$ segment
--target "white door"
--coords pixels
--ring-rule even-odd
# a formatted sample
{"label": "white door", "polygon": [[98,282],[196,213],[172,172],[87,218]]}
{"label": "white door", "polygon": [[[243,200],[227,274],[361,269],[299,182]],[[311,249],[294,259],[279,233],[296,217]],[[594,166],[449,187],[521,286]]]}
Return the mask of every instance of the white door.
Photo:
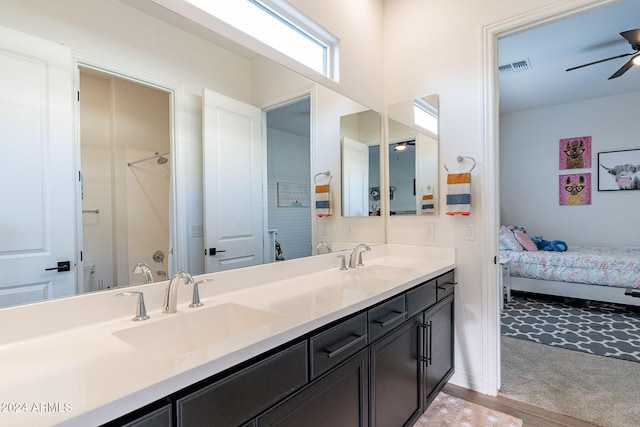
{"label": "white door", "polygon": [[369,147],[365,144],[344,136],[342,149],[343,163],[343,193],[342,197],[343,211],[343,216],[369,216],[368,200],[369,170]]}
{"label": "white door", "polygon": [[[0,202],[3,206],[0,210],[0,307],[74,294],[76,269],[75,196],[78,174],[74,169],[73,156],[73,80],[71,52],[68,48],[4,28],[0,28]],[[68,261],[70,271],[57,271],[58,263]]]}
{"label": "white door", "polygon": [[264,231],[263,216],[263,165],[262,114],[260,109],[206,89],[203,95],[203,156],[204,196],[205,266],[206,272],[212,272],[262,264],[264,259],[263,250]]}

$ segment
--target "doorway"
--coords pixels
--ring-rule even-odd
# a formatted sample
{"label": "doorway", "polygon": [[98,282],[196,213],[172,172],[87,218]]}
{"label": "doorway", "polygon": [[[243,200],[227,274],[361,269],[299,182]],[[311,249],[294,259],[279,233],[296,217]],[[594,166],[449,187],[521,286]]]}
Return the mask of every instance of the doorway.
{"label": "doorway", "polygon": [[80,155],[82,178],[81,202],[82,206],[82,259],[84,267],[83,291],[94,291],[144,282],[143,277],[133,272],[136,263],[145,263],[150,267],[155,280],[166,280],[169,273],[171,202],[172,163],[171,158],[171,94],[163,90],[90,68],[79,67],[81,100],[80,105]]}
{"label": "doorway", "polygon": [[[520,32],[524,32],[534,27],[538,27],[542,23],[548,23],[562,19],[560,18],[570,17],[583,12],[588,12],[596,7],[592,5],[587,5],[586,2],[584,6],[576,8],[563,10],[545,11],[540,11],[537,16],[523,16],[513,22],[502,24],[494,28],[488,28],[487,35],[495,41],[504,37]],[[491,86],[495,87],[497,94],[498,82],[497,72],[493,71],[498,67],[498,51],[496,50],[489,54],[490,59],[487,63],[491,68],[492,81],[488,83]],[[498,133],[499,129],[497,125],[498,120],[497,99],[493,99],[489,104],[493,110],[489,112],[487,119],[490,120],[496,119],[495,124],[487,122],[488,129],[494,132]],[[493,209],[495,209],[490,216],[491,220],[502,217],[499,206],[499,200],[506,201],[504,196],[496,192],[496,202]],[[501,350],[500,341],[500,310],[495,310],[498,314],[495,322],[491,324],[491,327],[496,327],[495,332],[497,345]],[[497,145],[492,148],[492,157],[497,160],[499,154]],[[500,386],[500,368],[497,371],[497,382]],[[506,175],[503,170],[500,174],[500,179],[504,180]],[[497,242],[498,231],[497,227],[493,232]],[[527,181],[527,177],[519,175],[519,179]],[[498,351],[497,360],[500,360],[500,351]],[[529,194],[530,198],[534,200],[537,198]],[[501,144],[507,143],[501,139]],[[523,168],[519,167],[519,173]],[[498,220],[495,226],[499,226]],[[525,226],[528,224],[516,224]],[[490,116],[495,113],[495,117]],[[603,5],[601,2],[598,7]],[[492,48],[487,48],[491,51]]]}
{"label": "doorway", "polygon": [[286,260],[310,256],[314,254],[312,242],[311,193],[311,130],[310,97],[306,96],[300,99],[268,109],[265,114],[267,155],[267,220],[268,240],[265,257],[265,261]]}

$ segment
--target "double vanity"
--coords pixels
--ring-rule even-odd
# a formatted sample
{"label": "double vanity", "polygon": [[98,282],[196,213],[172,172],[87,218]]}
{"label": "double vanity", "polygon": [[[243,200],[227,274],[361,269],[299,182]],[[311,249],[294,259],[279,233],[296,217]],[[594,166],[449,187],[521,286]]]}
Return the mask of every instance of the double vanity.
{"label": "double vanity", "polygon": [[454,249],[388,244],[373,247],[362,255],[364,265],[341,270],[341,256],[350,257],[349,251],[198,276],[201,306],[192,307],[193,285],[177,279],[177,312],[162,313],[167,281],[130,288],[143,294],[149,320],[132,321],[140,307],[137,298],[118,298],[116,290],[0,310],[4,330],[0,344],[0,425],[64,425],[193,426],[340,425],[385,426],[414,422],[453,373]]}

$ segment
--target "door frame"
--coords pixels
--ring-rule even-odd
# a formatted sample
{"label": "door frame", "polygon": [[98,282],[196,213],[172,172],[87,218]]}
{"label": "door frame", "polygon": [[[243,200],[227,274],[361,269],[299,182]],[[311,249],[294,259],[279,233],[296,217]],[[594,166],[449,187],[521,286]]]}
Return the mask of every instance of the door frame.
{"label": "door frame", "polygon": [[[186,144],[181,142],[185,139],[184,94],[184,83],[165,79],[156,75],[115,62],[80,52],[72,51],[74,73],[74,98],[80,90],[79,67],[93,70],[125,80],[160,90],[169,94],[170,102],[170,154],[171,173],[170,182],[169,243],[170,247],[168,259],[168,276],[179,270],[188,269],[188,246],[186,200],[185,182],[187,169],[185,148]],[[74,107],[75,131],[74,154],[74,162],[79,175],[81,169],[80,158],[80,102],[76,102]],[[79,252],[75,255],[77,259],[76,281],[78,290],[83,286],[83,267]],[[76,182],[76,210],[78,218],[82,218],[81,181]],[[78,220],[76,224],[76,237],[78,251],[83,249],[82,221]]]}
{"label": "door frame", "polygon": [[[265,259],[267,254],[269,242],[268,229],[268,209],[267,174],[267,132],[266,113],[271,110],[276,109],[301,100],[305,98],[309,98],[310,108],[310,133],[309,137],[310,153],[310,166],[309,183],[313,183],[313,171],[317,169],[316,165],[317,157],[315,154],[317,149],[316,142],[317,140],[315,132],[316,114],[317,109],[316,102],[316,82],[312,84],[293,91],[282,96],[271,98],[263,102],[256,105],[262,112],[263,166],[263,220]],[[317,243],[317,221],[313,221],[314,209],[311,209],[312,220],[311,223],[311,237],[312,251]]]}
{"label": "door frame", "polygon": [[482,28],[483,116],[483,155],[486,166],[481,173],[483,184],[481,192],[484,202],[482,208],[482,225],[484,237],[482,247],[482,287],[483,291],[482,308],[483,318],[482,339],[483,343],[482,392],[496,397],[501,386],[500,301],[502,294],[499,285],[500,264],[493,260],[499,255],[498,244],[500,194],[499,189],[499,110],[498,39],[587,11],[619,2],[621,0],[573,0],[559,4],[554,4],[515,16],[511,18],[487,25]]}

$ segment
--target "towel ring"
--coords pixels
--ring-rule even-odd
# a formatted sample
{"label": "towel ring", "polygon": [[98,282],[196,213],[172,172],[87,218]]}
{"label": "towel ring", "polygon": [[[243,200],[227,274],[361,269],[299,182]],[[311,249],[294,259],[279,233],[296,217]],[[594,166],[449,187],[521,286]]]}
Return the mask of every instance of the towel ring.
{"label": "towel ring", "polygon": [[326,172],[321,172],[316,174],[313,179],[314,181],[315,182],[319,175],[324,175],[329,178],[329,182],[331,181],[332,177],[330,171],[324,171]]}
{"label": "towel ring", "polygon": [[[464,156],[458,155],[456,159],[458,163],[460,163],[464,161],[466,159],[471,160],[473,163],[472,167],[470,168],[468,172],[470,172],[475,168],[476,164],[476,160],[472,157],[468,156]],[[444,169],[448,172],[449,172],[449,170],[446,165],[447,164],[443,164]]]}

